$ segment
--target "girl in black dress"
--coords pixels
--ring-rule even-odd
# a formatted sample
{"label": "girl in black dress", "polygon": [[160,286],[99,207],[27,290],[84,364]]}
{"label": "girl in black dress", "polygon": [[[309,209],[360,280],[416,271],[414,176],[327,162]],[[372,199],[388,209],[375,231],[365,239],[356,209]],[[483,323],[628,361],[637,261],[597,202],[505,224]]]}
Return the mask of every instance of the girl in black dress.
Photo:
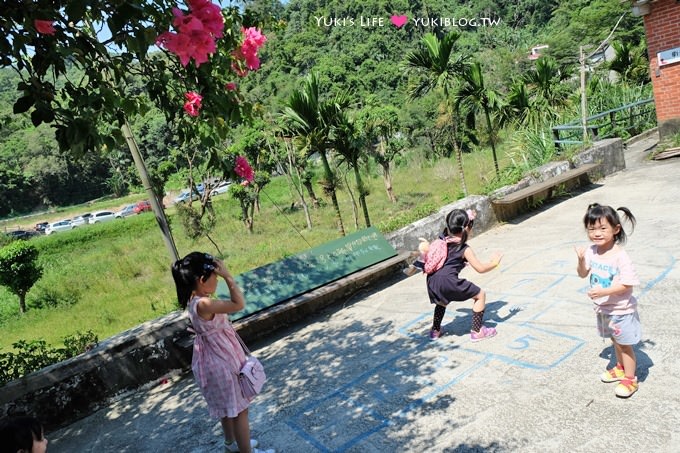
{"label": "girl in black dress", "polygon": [[[466,243],[473,225],[474,211],[465,211],[461,209],[455,209],[446,216],[446,226],[443,232],[443,244],[432,244],[427,258],[426,269],[433,271],[427,277],[427,283],[428,293],[431,303],[435,304],[433,324],[430,333],[430,339],[435,340],[441,336],[441,325],[448,303],[452,301],[462,301],[473,299],[473,313],[471,331],[471,341],[476,342],[496,335],[496,329],[482,325],[486,296],[485,292],[473,283],[465,279],[459,277],[459,273],[468,262],[477,273],[485,273],[494,269],[499,265],[502,255],[498,254],[494,255],[491,261],[486,263],[480,262],[470,247]],[[436,250],[444,251],[438,254]]]}

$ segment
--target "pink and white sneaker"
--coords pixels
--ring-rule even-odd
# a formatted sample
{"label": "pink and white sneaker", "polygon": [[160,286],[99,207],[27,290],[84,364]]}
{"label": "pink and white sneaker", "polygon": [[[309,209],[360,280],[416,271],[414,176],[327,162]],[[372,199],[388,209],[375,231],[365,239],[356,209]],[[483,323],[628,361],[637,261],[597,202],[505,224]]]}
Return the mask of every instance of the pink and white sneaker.
{"label": "pink and white sneaker", "polygon": [[482,326],[479,332],[471,331],[471,342],[477,342],[489,338],[494,337],[497,333],[496,329],[491,327]]}

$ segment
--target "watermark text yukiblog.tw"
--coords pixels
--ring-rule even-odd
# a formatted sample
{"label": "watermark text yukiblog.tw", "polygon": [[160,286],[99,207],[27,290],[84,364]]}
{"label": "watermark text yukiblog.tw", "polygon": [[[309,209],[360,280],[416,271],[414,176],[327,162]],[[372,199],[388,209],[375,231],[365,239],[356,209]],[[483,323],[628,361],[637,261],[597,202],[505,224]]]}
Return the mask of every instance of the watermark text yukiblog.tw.
{"label": "watermark text yukiblog.tw", "polygon": [[391,25],[400,28],[410,22],[417,27],[443,27],[447,28],[468,27],[486,27],[499,25],[501,22],[501,18],[483,17],[450,17],[446,16],[428,17],[412,17],[410,18],[406,15],[392,15],[388,17],[380,16],[339,17],[323,16],[314,16],[317,27],[364,27],[368,28],[389,26]]}

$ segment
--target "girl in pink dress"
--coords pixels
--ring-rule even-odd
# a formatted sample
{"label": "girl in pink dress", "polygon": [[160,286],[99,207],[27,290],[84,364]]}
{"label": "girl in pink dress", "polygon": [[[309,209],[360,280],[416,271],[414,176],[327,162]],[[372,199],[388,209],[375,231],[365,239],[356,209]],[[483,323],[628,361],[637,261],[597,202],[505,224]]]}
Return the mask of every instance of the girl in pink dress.
{"label": "girl in pink dress", "polygon": [[[192,369],[197,383],[206,401],[210,415],[221,420],[225,442],[225,451],[262,452],[255,448],[257,441],[250,439],[248,412],[250,401],[241,392],[237,376],[246,359],[245,353],[229,320],[228,314],[237,312],[245,308],[245,299],[240,289],[222,261],[204,253],[192,252],[182,259],[175,262],[172,268],[179,303],[183,308],[187,308],[192,326],[196,334],[192,362]],[[222,300],[210,298],[217,288],[217,276],[222,277],[227,284],[231,299]]]}

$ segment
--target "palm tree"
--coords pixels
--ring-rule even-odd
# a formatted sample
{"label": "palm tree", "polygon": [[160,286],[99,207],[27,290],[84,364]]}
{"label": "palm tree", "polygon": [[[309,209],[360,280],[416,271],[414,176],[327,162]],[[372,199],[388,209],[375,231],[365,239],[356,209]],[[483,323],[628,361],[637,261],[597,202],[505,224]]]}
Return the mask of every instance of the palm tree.
{"label": "palm tree", "polygon": [[364,216],[365,224],[368,229],[371,225],[366,199],[368,192],[361,178],[359,161],[364,154],[363,150],[366,142],[365,138],[358,129],[357,124],[348,117],[347,113],[343,112],[337,119],[333,132],[333,138],[332,145],[335,151],[354,173],[356,185],[359,192],[359,204],[362,209]]}
{"label": "palm tree", "polygon": [[501,124],[514,123],[536,130],[541,130],[558,120],[561,112],[568,105],[570,93],[570,87],[563,82],[569,78],[569,72],[559,68],[555,60],[548,57],[540,57],[536,62],[534,68],[513,82],[505,98],[505,102],[501,110]]}
{"label": "palm tree", "polygon": [[299,89],[294,90],[285,104],[283,115],[288,125],[287,129],[290,134],[295,136],[308,157],[316,153],[320,155],[323,165],[325,178],[321,183],[325,194],[330,197],[336,214],[336,220],[339,232],[344,236],[345,232],[336,192],[337,183],[336,178],[328,162],[327,151],[329,147],[331,129],[338,115],[349,106],[349,97],[345,92],[329,100],[321,100],[319,95],[320,91],[316,74],[311,72],[303,81]]}
{"label": "palm tree", "polygon": [[458,127],[460,116],[457,106],[451,102],[450,93],[455,90],[459,78],[463,73],[467,56],[453,54],[454,46],[461,35],[454,30],[440,39],[434,35],[429,33],[424,36],[418,49],[406,55],[406,68],[422,76],[420,82],[411,89],[409,94],[411,99],[419,98],[436,89],[442,90],[447,109],[450,113],[453,135],[453,141],[463,190],[466,197],[468,193],[463,167],[461,147],[458,142]]}
{"label": "palm tree", "polygon": [[456,100],[455,103],[457,110],[464,106],[469,108],[471,112],[477,113],[481,110],[484,114],[494,161],[495,172],[497,177],[499,176],[499,170],[496,150],[495,145],[495,134],[491,119],[491,114],[499,108],[500,104],[498,94],[493,90],[486,87],[484,81],[482,70],[479,62],[475,62],[467,66],[466,70],[463,74],[464,83],[460,86],[455,95]]}
{"label": "palm tree", "polygon": [[393,191],[391,172],[391,164],[394,160],[404,148],[402,139],[395,138],[396,133],[399,129],[399,125],[398,110],[392,106],[376,106],[371,108],[365,109],[361,112],[363,127],[368,139],[373,143],[377,142],[377,146],[371,146],[368,151],[382,168],[383,180],[388,198],[392,203],[396,203],[397,199]]}
{"label": "palm tree", "polygon": [[619,41],[612,41],[612,47],[615,52],[614,59],[607,63],[607,68],[618,73],[620,77],[623,81],[637,85],[643,85],[649,82],[649,64],[645,56],[645,47],[644,42],[637,46]]}

